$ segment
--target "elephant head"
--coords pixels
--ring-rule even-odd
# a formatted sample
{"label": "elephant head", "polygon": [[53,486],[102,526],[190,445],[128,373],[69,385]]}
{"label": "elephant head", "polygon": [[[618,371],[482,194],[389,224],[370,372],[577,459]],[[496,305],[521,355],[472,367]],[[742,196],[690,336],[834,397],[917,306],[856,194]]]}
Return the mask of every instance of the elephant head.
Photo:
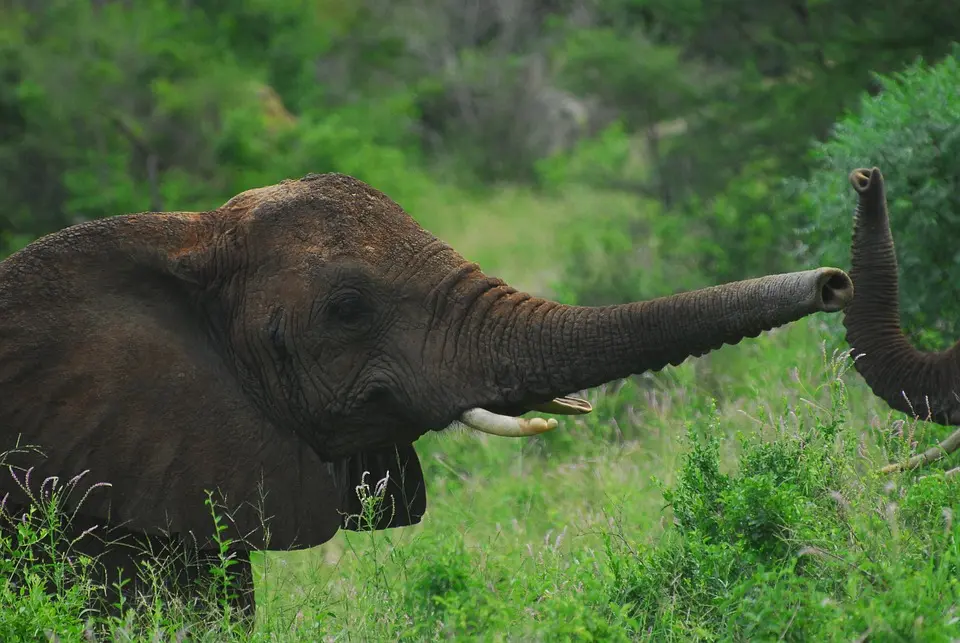
{"label": "elephant head", "polygon": [[[426,508],[424,481],[413,444],[419,436],[458,423],[505,435],[524,435],[554,428],[557,420],[518,418],[528,412],[581,412],[590,408],[568,394],[636,373],[657,370],[820,311],[838,312],[853,298],[852,284],[844,271],[828,268],[769,276],[637,303],[599,307],[569,306],[519,292],[482,271],[425,230],[387,196],[354,178],[324,173],[244,192],[210,212],[140,213],[79,224],[38,240],[0,264],[0,437],[0,452],[16,443],[38,445],[44,456],[33,464],[33,480],[88,472],[86,480],[111,484],[84,498],[82,490],[67,498],[87,515],[146,533],[164,531],[208,538],[214,530],[203,491],[216,489],[232,511],[232,526],[251,548],[310,547],[328,540],[340,528],[358,528],[346,515],[358,512],[356,489],[365,471],[372,483],[390,473],[384,496],[391,508],[374,527],[385,528],[418,523]],[[22,488],[0,476],[0,493],[24,500]],[[265,543],[261,517],[266,518],[271,540]]]}
{"label": "elephant head", "polygon": [[960,424],[960,342],[946,351],[923,352],[916,349],[902,332],[899,303],[898,268],[893,239],[890,229],[883,177],[879,169],[861,169],[853,170],[849,178],[858,198],[852,247],[851,277],[855,284],[856,295],[844,314],[847,341],[853,350],[855,367],[875,394],[895,410],[949,425]]}

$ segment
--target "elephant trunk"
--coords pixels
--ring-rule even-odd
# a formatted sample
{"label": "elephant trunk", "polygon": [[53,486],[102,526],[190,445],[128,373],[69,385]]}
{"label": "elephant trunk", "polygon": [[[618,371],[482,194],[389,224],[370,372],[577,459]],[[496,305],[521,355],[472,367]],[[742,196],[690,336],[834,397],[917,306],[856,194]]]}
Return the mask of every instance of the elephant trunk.
{"label": "elephant trunk", "polygon": [[891,407],[905,413],[947,424],[960,424],[960,402],[956,393],[960,387],[960,350],[957,344],[947,351],[922,352],[913,347],[902,332],[899,302],[898,267],[889,222],[883,178],[878,168],[853,170],[849,179],[858,196],[852,247],[851,275],[857,294],[845,312],[846,339],[853,350],[856,368],[873,392]]}
{"label": "elephant trunk", "polygon": [[528,410],[559,396],[641,372],[658,370],[669,364],[678,365],[688,357],[701,355],[819,311],[837,312],[853,298],[853,283],[843,271],[830,267],[740,281],[637,303],[599,307],[568,306],[505,289],[487,307],[484,326],[475,337],[486,354],[482,362],[488,365],[498,386],[497,396],[503,406],[492,410],[505,413]]}

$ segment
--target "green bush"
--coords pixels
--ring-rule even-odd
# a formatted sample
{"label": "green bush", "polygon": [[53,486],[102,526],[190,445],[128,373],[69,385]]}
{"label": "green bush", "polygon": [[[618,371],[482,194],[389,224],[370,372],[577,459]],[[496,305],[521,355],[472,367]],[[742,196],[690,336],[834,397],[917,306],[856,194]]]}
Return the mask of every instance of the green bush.
{"label": "green bush", "polygon": [[939,332],[942,338],[955,338],[960,330],[960,301],[956,284],[960,282],[960,258],[955,240],[960,236],[960,91],[960,45],[949,56],[934,66],[920,60],[901,73],[878,79],[883,89],[877,96],[864,96],[858,110],[842,118],[827,141],[813,147],[815,170],[809,179],[794,181],[809,226],[806,231],[813,261],[843,266],[848,265],[855,195],[848,182],[848,173],[856,168],[878,166],[884,175],[899,266],[904,327],[908,333]]}
{"label": "green bush", "polygon": [[956,582],[960,532],[952,517],[957,509],[955,481],[941,473],[917,481],[880,479],[860,471],[850,447],[859,439],[847,428],[816,424],[778,432],[772,441],[753,436],[741,438],[737,468],[728,474],[721,453],[721,424],[715,421],[705,430],[690,431],[691,446],[672,485],[663,485],[664,497],[673,513],[674,527],[652,546],[634,542],[623,532],[609,533],[606,548],[612,602],[629,607],[631,616],[652,640],[863,640],[866,633],[877,640],[954,640],[960,631],[960,621],[953,616],[960,596],[960,583]]}

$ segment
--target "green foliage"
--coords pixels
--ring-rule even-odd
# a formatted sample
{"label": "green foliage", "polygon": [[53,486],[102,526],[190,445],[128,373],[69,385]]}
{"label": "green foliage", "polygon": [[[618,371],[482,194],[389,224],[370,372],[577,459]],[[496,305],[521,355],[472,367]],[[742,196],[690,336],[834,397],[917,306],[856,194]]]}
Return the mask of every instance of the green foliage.
{"label": "green foliage", "polygon": [[[56,552],[62,518],[55,501],[45,505],[32,505],[26,519],[16,525],[17,541],[0,535],[0,587],[0,640],[9,641],[42,639],[47,631],[57,631],[62,635],[79,639],[83,632],[84,622],[78,617],[83,610],[92,585],[87,579],[70,585],[68,581],[78,577],[83,579],[90,569],[91,561],[73,558]],[[49,587],[57,588],[55,593],[48,592]],[[0,520],[7,518],[0,513]]]}
{"label": "green foliage", "polygon": [[854,638],[868,632],[896,638],[934,640],[957,635],[960,627],[951,614],[960,595],[960,587],[950,575],[960,560],[960,533],[949,521],[957,501],[950,491],[956,487],[939,476],[929,483],[903,487],[903,515],[881,482],[851,474],[849,458],[816,428],[766,442],[752,438],[745,441],[736,474],[721,474],[717,437],[691,437],[693,443],[673,487],[663,493],[674,512],[676,528],[655,547],[641,547],[637,552],[622,546],[608,548],[616,601],[634,607],[634,615],[656,640],[833,640]]}
{"label": "green foliage", "polygon": [[636,161],[635,144],[629,135],[623,122],[618,121],[609,125],[595,136],[581,141],[571,149],[539,160],[536,164],[539,181],[545,188],[556,190],[573,182],[592,184],[601,184],[605,181],[631,181],[637,173],[645,171],[645,165]]}
{"label": "green foliage", "polygon": [[572,259],[564,265],[560,282],[554,287],[559,296],[570,304],[593,305],[619,303],[669,294],[689,279],[669,261],[680,253],[671,244],[685,239],[680,235],[670,234],[670,219],[658,214],[656,205],[649,202],[637,202],[637,212],[605,212],[596,214],[590,224],[596,226],[594,234],[586,234],[580,230],[572,230],[561,237],[563,253]]}
{"label": "green foliage", "polygon": [[778,442],[745,442],[738,475],[721,474],[717,426],[709,437],[697,439],[692,433],[693,447],[679,473],[675,487],[664,491],[664,496],[673,510],[680,533],[717,545],[722,542],[727,551],[737,552],[738,565],[749,565],[760,560],[781,560],[791,552],[790,542],[796,541],[816,524],[820,513],[813,501],[830,485],[830,463],[825,452],[812,448],[808,442],[789,436],[782,436]]}
{"label": "green foliage", "polygon": [[796,258],[799,248],[796,240],[788,234],[791,209],[791,204],[784,193],[782,168],[774,158],[767,158],[749,164],[736,176],[732,178],[723,191],[710,198],[691,197],[685,201],[676,215],[686,220],[697,240],[693,249],[702,273],[711,275],[713,281],[719,283],[796,269],[798,265]]}
{"label": "green foliage", "polygon": [[859,109],[840,120],[829,139],[813,148],[816,170],[809,179],[797,183],[808,224],[809,255],[814,261],[844,265],[848,258],[856,196],[848,182],[848,173],[858,167],[879,167],[884,174],[901,279],[900,292],[904,325],[908,332],[933,331],[952,342],[960,332],[960,289],[960,256],[953,241],[960,233],[960,93],[960,48],[937,65],[919,61],[900,73],[877,79],[883,90],[876,96],[864,96]]}
{"label": "green foliage", "polygon": [[[587,220],[576,221],[557,232],[556,245],[566,260],[560,267],[558,278],[551,286],[557,297],[565,302],[583,305],[605,305],[662,296],[703,285],[704,277],[687,258],[697,253],[699,240],[681,218],[663,212],[662,207],[653,199],[632,197],[620,207],[594,211]],[[582,157],[575,155],[569,167],[578,167]],[[592,150],[583,147],[582,153],[588,157]]]}
{"label": "green foliage", "polygon": [[940,2],[915,2],[906,13],[896,6],[878,6],[865,13],[861,4],[852,0],[826,0],[798,5],[729,0],[705,3],[646,0],[628,3],[644,14],[659,42],[683,44],[687,58],[703,62],[719,79],[691,119],[689,132],[665,161],[679,170],[674,177],[703,194],[715,194],[747,166],[772,157],[787,175],[803,174],[807,164],[803,156],[810,138],[825,135],[836,118],[855,102],[859,93],[870,86],[870,72],[890,73],[919,55],[935,59],[945,54],[957,34],[957,15]]}
{"label": "green foliage", "polygon": [[[826,135],[835,119],[856,103],[862,91],[875,88],[871,72],[891,73],[920,54],[934,60],[943,55],[956,36],[956,14],[936,3],[919,3],[905,16],[900,10],[876,7],[865,17],[862,5],[848,0],[830,0],[798,6],[736,1],[706,3],[643,1],[605,3],[594,27],[570,29],[556,47],[564,85],[617,107],[623,138],[642,151],[646,169],[627,172],[629,162],[618,146],[577,178],[593,185],[626,190],[656,199],[684,237],[684,250],[668,263],[693,275],[699,286],[797,268],[803,250],[795,231],[807,220],[796,193],[786,189],[785,179],[807,175],[811,162],[806,153],[810,140]],[[650,232],[622,223],[618,233],[630,240],[604,248],[608,264],[632,265],[631,248],[645,245]],[[582,299],[595,290],[606,293],[609,285],[586,278],[577,290]],[[575,249],[572,264],[582,267],[594,254]],[[835,183],[813,180],[825,190],[834,190]],[[847,265],[846,255],[830,259],[834,265]],[[638,290],[626,288],[619,299],[627,298]],[[686,279],[672,285],[685,288]]]}
{"label": "green foliage", "polygon": [[[683,59],[684,50],[676,45],[654,42],[640,26],[629,21],[616,27],[574,28],[563,39],[560,57],[562,61],[561,79],[579,94],[595,95],[606,104],[618,106],[621,119],[627,124],[629,132],[644,135],[644,153],[650,162],[653,176],[648,177],[649,190],[660,197],[664,194],[666,179],[655,174],[660,170],[658,125],[687,115],[717,80],[691,62]],[[638,88],[656,88],[656,91],[638,91]]]}

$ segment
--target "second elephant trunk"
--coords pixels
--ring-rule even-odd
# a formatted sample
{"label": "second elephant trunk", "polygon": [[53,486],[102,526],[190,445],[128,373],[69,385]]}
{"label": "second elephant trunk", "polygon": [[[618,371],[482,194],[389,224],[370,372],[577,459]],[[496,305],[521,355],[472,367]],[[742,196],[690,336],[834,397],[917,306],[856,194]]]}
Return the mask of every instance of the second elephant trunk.
{"label": "second elephant trunk", "polygon": [[568,306],[508,290],[497,296],[489,292],[485,321],[473,336],[485,353],[482,360],[497,384],[502,411],[512,411],[616,379],[681,363],[688,357],[702,354],[818,312],[837,312],[853,298],[853,283],[843,271],[831,267],[774,275],[716,286],[643,302],[601,307]]}
{"label": "second elephant trunk", "polygon": [[878,168],[853,170],[849,179],[858,196],[852,251],[851,275],[857,294],[845,312],[844,324],[847,330],[847,341],[854,350],[855,367],[875,394],[897,411],[946,424],[960,424],[960,401],[957,396],[960,386],[960,343],[945,351],[923,353],[914,348],[902,332],[899,302],[898,268],[889,221],[883,178]]}

